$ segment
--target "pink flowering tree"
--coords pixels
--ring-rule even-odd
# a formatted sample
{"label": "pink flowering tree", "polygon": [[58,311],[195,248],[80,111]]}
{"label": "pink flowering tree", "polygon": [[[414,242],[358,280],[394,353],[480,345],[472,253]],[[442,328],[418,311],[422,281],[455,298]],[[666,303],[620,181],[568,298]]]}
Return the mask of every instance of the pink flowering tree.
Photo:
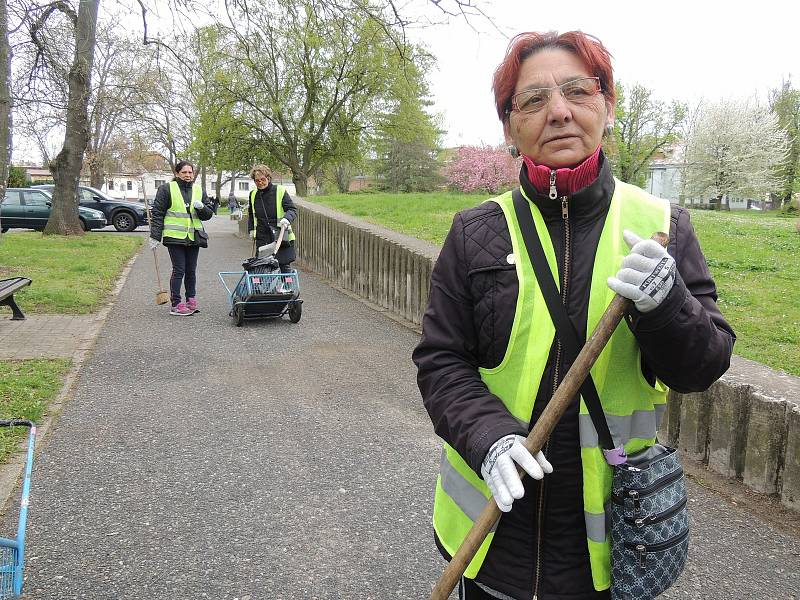
{"label": "pink flowering tree", "polygon": [[445,178],[451,188],[467,193],[479,191],[495,193],[511,189],[517,185],[520,166],[520,159],[513,158],[504,146],[464,146],[459,148],[454,159],[446,165],[444,172]]}

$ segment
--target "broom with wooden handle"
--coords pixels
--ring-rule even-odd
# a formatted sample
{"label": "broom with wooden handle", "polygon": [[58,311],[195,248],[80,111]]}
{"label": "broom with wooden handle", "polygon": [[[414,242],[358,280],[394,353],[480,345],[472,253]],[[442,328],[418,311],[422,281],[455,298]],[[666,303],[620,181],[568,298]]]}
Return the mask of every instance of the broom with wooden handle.
{"label": "broom with wooden handle", "polygon": [[[153,248],[153,253],[157,277],[158,288],[159,288],[156,294],[156,305],[162,305],[169,302],[169,293],[165,290],[163,288],[161,283],[158,259],[156,253],[156,248]],[[145,205],[148,218],[148,224],[152,225],[150,206],[145,196]]]}
{"label": "broom with wooden handle", "polygon": [[[633,302],[617,294],[607,308],[591,336],[583,347],[524,443],[527,450],[533,455],[540,451],[555,426],[577,393],[592,367],[623,317],[630,309]],[[436,584],[428,600],[447,600],[488,533],[502,514],[493,498],[490,498]],[[668,234],[656,231],[651,238],[666,247],[668,239]],[[519,469],[520,478],[524,477],[525,473],[524,469]]]}

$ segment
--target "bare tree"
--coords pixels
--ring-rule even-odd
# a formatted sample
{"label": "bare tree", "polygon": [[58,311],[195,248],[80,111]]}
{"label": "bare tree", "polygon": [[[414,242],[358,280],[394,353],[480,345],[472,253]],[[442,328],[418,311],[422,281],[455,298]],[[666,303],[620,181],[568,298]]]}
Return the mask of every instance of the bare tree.
{"label": "bare tree", "polygon": [[95,66],[92,78],[92,96],[89,113],[90,135],[86,153],[85,162],[89,169],[91,186],[99,188],[102,184],[106,173],[112,162],[112,152],[118,144],[118,138],[124,127],[134,121],[133,116],[137,108],[136,103],[142,102],[136,86],[136,74],[146,71],[142,61],[137,59],[141,54],[133,41],[116,35],[112,26],[106,24],[98,28]]}

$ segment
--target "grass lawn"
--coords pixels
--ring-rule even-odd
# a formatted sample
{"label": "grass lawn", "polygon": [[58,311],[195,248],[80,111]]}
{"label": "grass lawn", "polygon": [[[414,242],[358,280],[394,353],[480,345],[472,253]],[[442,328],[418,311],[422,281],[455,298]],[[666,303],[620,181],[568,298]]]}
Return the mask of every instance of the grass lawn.
{"label": "grass lawn", "polygon": [[[27,419],[38,423],[46,411],[48,404],[59,392],[65,375],[70,367],[70,360],[26,360],[24,361],[0,361],[0,418],[5,419],[18,418]],[[0,463],[5,462],[9,456],[17,452],[19,441],[28,435],[26,427],[0,428]]]}
{"label": "grass lawn", "polygon": [[[800,240],[795,224],[798,219],[780,218],[774,213],[751,211],[730,212],[692,210],[692,221],[718,288],[721,310],[737,333],[736,354],[770,366],[800,376]],[[311,197],[312,201],[439,245],[443,242],[455,212],[480,203],[489,196],[449,193],[425,194],[346,194]]]}
{"label": "grass lawn", "polygon": [[788,372],[800,376],[800,267],[800,235],[795,228],[796,219],[780,218],[774,213],[744,212],[692,211],[692,218],[711,271],[717,283],[720,308],[737,333],[736,354]]}
{"label": "grass lawn", "polygon": [[122,267],[139,248],[145,237],[98,233],[91,233],[81,236],[45,236],[38,232],[22,232],[2,235],[0,239],[0,278],[23,276],[32,278],[33,284],[14,295],[25,313],[87,314],[98,310],[115,283]]}
{"label": "grass lawn", "polygon": [[431,193],[409,194],[342,194],[310,197],[309,200],[406,234],[441,245],[450,226],[455,212],[474,206],[487,199],[487,194]]}

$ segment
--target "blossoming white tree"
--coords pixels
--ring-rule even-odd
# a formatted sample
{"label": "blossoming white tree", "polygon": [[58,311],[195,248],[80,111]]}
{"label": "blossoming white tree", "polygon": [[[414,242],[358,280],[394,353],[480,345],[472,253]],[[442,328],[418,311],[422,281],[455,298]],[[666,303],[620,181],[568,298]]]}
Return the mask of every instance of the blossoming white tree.
{"label": "blossoming white tree", "polygon": [[775,170],[785,159],[788,147],[785,132],[779,127],[776,116],[767,108],[760,106],[753,100],[742,101],[724,101],[704,107],[688,143],[685,175],[687,192],[694,198],[709,198],[719,205],[727,204],[728,197],[755,198],[780,187]]}

